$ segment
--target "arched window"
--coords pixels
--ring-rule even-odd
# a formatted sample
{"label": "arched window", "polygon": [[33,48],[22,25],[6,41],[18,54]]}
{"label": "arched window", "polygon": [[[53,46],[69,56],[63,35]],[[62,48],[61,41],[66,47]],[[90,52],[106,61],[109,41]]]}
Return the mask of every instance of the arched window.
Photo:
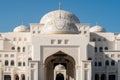
{"label": "arched window", "polygon": [[98,62],[98,66],[102,66],[102,63],[100,62]]}
{"label": "arched window", "polygon": [[18,62],[18,66],[21,66],[21,62]]}
{"label": "arched window", "polygon": [[93,41],[96,41],[96,38],[93,38]]}
{"label": "arched window", "polygon": [[107,59],[105,62],[106,67],[107,66],[109,66],[109,61]]}
{"label": "arched window", "polygon": [[103,52],[103,48],[101,46],[99,49],[99,52]]}
{"label": "arched window", "polygon": [[99,80],[99,75],[97,74],[95,74],[95,79],[93,80]]}
{"label": "arched window", "polygon": [[97,52],[97,47],[96,48],[95,46],[94,51]]}
{"label": "arched window", "polygon": [[106,38],[103,38],[103,41],[106,41]]}
{"label": "arched window", "polygon": [[28,58],[28,61],[32,60],[32,58]]}
{"label": "arched window", "polygon": [[19,38],[19,41],[21,41],[21,38]]}
{"label": "arched window", "polygon": [[9,64],[8,60],[5,60],[5,66],[8,66]]}
{"label": "arched window", "polygon": [[115,61],[113,59],[111,62],[111,66],[114,66],[115,65]]}
{"label": "arched window", "polygon": [[16,41],[16,38],[14,36],[13,41]]}
{"label": "arched window", "polygon": [[40,33],[40,31],[37,32]]}
{"label": "arched window", "polygon": [[11,76],[9,75],[4,75],[4,80],[11,80]]}
{"label": "arched window", "polygon": [[110,75],[109,75],[108,79],[109,77],[109,80],[116,80],[116,75],[114,74]]}
{"label": "arched window", "polygon": [[95,62],[94,65],[97,66],[97,62]]}
{"label": "arched window", "polygon": [[20,52],[20,47],[19,48],[18,46],[17,51]]}
{"label": "arched window", "polygon": [[14,66],[14,61],[12,59],[11,64],[11,66]]}
{"label": "arched window", "polygon": [[101,38],[98,38],[98,41],[101,41]]}
{"label": "arched window", "polygon": [[89,57],[88,60],[92,60],[93,59]]}
{"label": "arched window", "polygon": [[25,62],[23,62],[23,66],[25,66]]}
{"label": "arched window", "polygon": [[25,47],[23,47],[23,52],[25,52]]}
{"label": "arched window", "polygon": [[22,74],[22,80],[25,80],[25,76],[26,75]]}
{"label": "arched window", "polygon": [[33,35],[35,32],[36,31],[33,31]]}
{"label": "arched window", "polygon": [[19,80],[19,76],[16,74],[15,76],[15,80]]}
{"label": "arched window", "polygon": [[24,41],[27,41],[27,38],[24,38]]}
{"label": "arched window", "polygon": [[101,75],[101,80],[106,80],[106,75],[104,74]]}
{"label": "arched window", "polygon": [[105,47],[104,50],[108,50],[108,47]]}
{"label": "arched window", "polygon": [[10,48],[13,50],[15,50],[15,47]]}

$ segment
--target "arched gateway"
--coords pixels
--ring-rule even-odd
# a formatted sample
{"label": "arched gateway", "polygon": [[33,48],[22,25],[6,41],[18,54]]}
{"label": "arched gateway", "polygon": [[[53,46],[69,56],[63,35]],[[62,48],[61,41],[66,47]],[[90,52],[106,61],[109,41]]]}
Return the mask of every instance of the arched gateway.
{"label": "arched gateway", "polygon": [[[46,80],[61,80],[59,79],[66,80],[74,80],[75,76],[75,63],[74,59],[70,56],[61,51],[58,51],[58,52],[48,57],[45,61],[45,74]],[[56,67],[57,67],[57,69],[55,69]],[[61,66],[59,66],[60,64]],[[58,67],[56,66],[58,66],[60,67]]]}

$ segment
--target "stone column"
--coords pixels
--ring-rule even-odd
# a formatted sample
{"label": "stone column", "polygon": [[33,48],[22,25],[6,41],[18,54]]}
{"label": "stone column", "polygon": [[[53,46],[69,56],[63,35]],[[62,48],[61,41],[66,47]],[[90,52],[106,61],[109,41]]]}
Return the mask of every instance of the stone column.
{"label": "stone column", "polygon": [[25,78],[25,80],[28,80],[29,75],[29,71],[28,67],[26,67]]}
{"label": "stone column", "polygon": [[14,74],[12,72],[11,76],[11,80],[14,80]]}
{"label": "stone column", "polygon": [[19,76],[19,80],[22,80],[21,75],[22,74],[17,75]]}
{"label": "stone column", "polygon": [[81,70],[82,74],[81,72],[82,78],[81,80],[92,80],[92,72],[91,61],[89,60],[85,61],[83,61],[82,64],[82,72]]}
{"label": "stone column", "polygon": [[[38,78],[38,61],[30,61],[29,64],[29,80],[41,80],[39,79]],[[42,77],[43,77],[43,76],[42,75]]]}
{"label": "stone column", "polygon": [[34,79],[34,80],[38,80],[38,62],[35,63],[34,71],[35,69],[35,73],[34,76],[35,76]]}
{"label": "stone column", "polygon": [[14,78],[14,68],[11,68],[11,80],[14,80],[15,76]]}
{"label": "stone column", "polygon": [[109,67],[105,66],[105,69],[106,73],[105,71],[106,75],[106,80],[109,80],[108,68]]}
{"label": "stone column", "polygon": [[117,72],[119,72],[117,74],[118,80],[120,80],[120,61],[118,61],[118,68]]}
{"label": "stone column", "polygon": [[44,76],[45,78],[44,73],[45,75],[44,70],[44,64],[40,64],[39,67],[39,80],[45,80],[45,79]]}
{"label": "stone column", "polygon": [[3,78],[2,69],[2,62],[0,62],[0,80],[4,79]]}
{"label": "stone column", "polygon": [[3,75],[2,72],[2,68],[0,66],[0,80],[2,80]]}
{"label": "stone column", "polygon": [[76,66],[75,70],[76,68],[75,72],[76,70],[75,76],[75,80],[82,80],[80,79],[81,77],[81,72],[80,74],[81,70],[80,72],[80,66],[76,65]]}

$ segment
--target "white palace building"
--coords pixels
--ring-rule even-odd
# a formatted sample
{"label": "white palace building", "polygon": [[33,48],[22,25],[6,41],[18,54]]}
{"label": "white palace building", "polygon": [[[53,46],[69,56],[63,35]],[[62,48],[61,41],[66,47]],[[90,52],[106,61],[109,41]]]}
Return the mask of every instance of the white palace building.
{"label": "white palace building", "polygon": [[39,23],[31,23],[28,29],[25,25],[21,25],[17,27],[12,31],[14,32],[6,32],[0,33],[0,80],[120,80],[120,34],[110,33],[112,32],[106,32],[106,30],[100,26],[98,25],[91,27],[87,24],[82,24],[76,16],[70,12],[64,10],[58,9],[59,10],[52,11],[44,15],[41,19]]}

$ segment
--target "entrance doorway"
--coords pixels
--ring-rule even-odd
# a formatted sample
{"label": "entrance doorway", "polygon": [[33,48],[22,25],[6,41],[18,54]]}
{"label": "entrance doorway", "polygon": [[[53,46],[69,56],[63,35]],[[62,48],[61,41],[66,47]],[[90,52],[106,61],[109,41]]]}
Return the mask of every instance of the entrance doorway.
{"label": "entrance doorway", "polygon": [[[75,62],[73,58],[65,53],[61,51],[58,51],[58,52],[48,57],[45,61],[45,76],[46,80],[55,80],[53,79],[60,80],[58,79],[67,80],[74,80],[75,78]],[[57,65],[60,64],[64,66],[66,70],[66,76],[65,74],[66,77],[63,76],[65,75],[61,74],[57,74],[55,77],[54,72],[55,66]],[[65,77],[67,79],[64,79]]]}
{"label": "entrance doorway", "polygon": [[56,80],[64,80],[64,78],[63,74],[59,73],[58,75],[57,73]]}
{"label": "entrance doorway", "polygon": [[9,75],[4,75],[4,80],[11,80],[11,76]]}
{"label": "entrance doorway", "polygon": [[115,75],[109,75],[109,80],[116,80],[115,77]]}

